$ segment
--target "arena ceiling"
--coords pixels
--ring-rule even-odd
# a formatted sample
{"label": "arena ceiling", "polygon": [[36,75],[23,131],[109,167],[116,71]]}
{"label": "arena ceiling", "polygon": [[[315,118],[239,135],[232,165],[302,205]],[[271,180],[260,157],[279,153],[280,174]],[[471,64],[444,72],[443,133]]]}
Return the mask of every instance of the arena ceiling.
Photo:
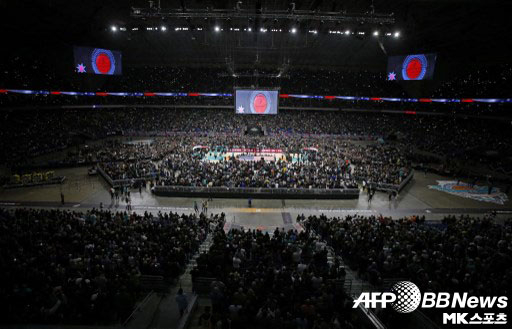
{"label": "arena ceiling", "polygon": [[[208,65],[223,66],[230,65],[236,69],[246,67],[281,67],[285,65],[301,67],[358,68],[382,68],[386,62],[386,55],[422,52],[438,52],[447,63],[475,63],[475,58],[485,61],[509,61],[512,45],[510,35],[512,24],[508,16],[512,9],[512,2],[495,0],[373,0],[376,13],[393,13],[396,23],[387,27],[369,24],[310,21],[299,22],[297,35],[286,32],[294,23],[286,20],[249,22],[245,19],[234,19],[229,22],[203,18],[190,20],[181,19],[136,19],[130,15],[132,7],[150,7],[147,0],[93,0],[87,1],[45,0],[41,1],[21,1],[1,2],[0,7],[8,19],[2,21],[3,30],[8,32],[10,46],[3,56],[12,56],[24,51],[36,54],[40,51],[56,59],[63,53],[69,52],[73,45],[95,46],[122,50],[125,65]],[[372,0],[306,0],[288,1],[243,0],[241,5],[245,10],[254,11],[286,10],[294,1],[296,10],[310,10],[320,12],[333,12],[364,13],[369,11]],[[219,9],[234,9],[238,1],[196,0],[160,0],[161,7],[190,10]],[[382,33],[400,31],[400,38],[375,38],[368,34],[378,28]],[[355,31],[367,31],[365,36],[346,36],[327,33],[331,30],[348,30]],[[131,27],[158,26],[163,25],[168,28],[166,32],[156,31],[131,31]],[[228,27],[242,26],[253,24],[254,33],[228,32]],[[281,33],[258,33],[259,26],[282,29]],[[113,25],[120,27],[127,27],[127,31],[114,33],[109,29]],[[175,31],[176,27],[199,27],[204,30]],[[213,28],[219,24],[225,31],[214,33]],[[311,30],[318,30],[317,34],[307,33]]]}

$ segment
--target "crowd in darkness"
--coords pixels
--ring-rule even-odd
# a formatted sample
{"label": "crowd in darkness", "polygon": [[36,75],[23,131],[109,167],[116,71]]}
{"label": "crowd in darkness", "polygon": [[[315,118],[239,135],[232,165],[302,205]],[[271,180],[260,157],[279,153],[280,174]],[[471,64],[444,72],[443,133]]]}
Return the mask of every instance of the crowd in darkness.
{"label": "crowd in darkness", "polygon": [[[472,160],[492,167],[506,173],[512,170],[511,164],[505,159],[512,154],[509,121],[486,120],[456,116],[433,116],[375,113],[318,111],[301,111],[285,110],[274,116],[265,116],[235,115],[231,109],[152,109],[130,108],[110,110],[105,109],[93,110],[2,111],[0,126],[0,155],[1,161],[11,166],[31,164],[32,157],[78,145],[84,142],[121,134],[125,136],[162,136],[185,135],[193,136],[242,135],[246,127],[257,126],[263,127],[269,136],[287,136],[332,135],[351,139],[374,140],[396,136],[404,154],[411,150],[423,150],[451,159],[459,159],[465,162]],[[491,159],[485,155],[486,151],[494,151],[498,156]],[[83,147],[80,152],[90,152]],[[116,160],[114,156],[109,160]]]}
{"label": "crowd in darkness", "polygon": [[[18,89],[50,90],[99,91],[124,91],[133,92],[156,91],[187,92],[232,92],[234,86],[252,86],[279,87],[284,93],[293,94],[334,95],[380,97],[410,97],[400,83],[387,81],[386,71],[369,71],[364,69],[344,70],[331,70],[318,68],[313,70],[293,68],[276,78],[278,71],[259,69],[239,70],[238,75],[229,74],[225,68],[207,68],[143,66],[124,66],[122,76],[97,77],[88,75],[73,74],[71,70],[60,72],[54,66],[40,60],[15,57],[1,63],[0,85],[5,88]],[[469,71],[462,71],[450,74],[448,79],[441,80],[433,92],[422,93],[419,97],[465,98],[478,97],[498,98],[511,96],[506,92],[511,88],[512,78],[512,66],[508,64],[496,64]]]}
{"label": "crowd in darkness", "polygon": [[[242,135],[245,128],[257,125],[264,127],[268,135],[337,135],[345,137],[375,140],[395,134],[402,141],[399,152],[403,155],[415,150],[431,152],[445,159],[454,159],[461,163],[478,163],[504,174],[512,172],[510,122],[506,120],[485,120],[451,115],[437,116],[373,113],[358,111],[363,109],[378,110],[389,109],[412,113],[417,110],[446,112],[455,109],[457,114],[486,113],[507,108],[508,104],[475,103],[451,104],[414,103],[281,98],[280,107],[331,107],[355,110],[351,112],[282,110],[277,116],[236,116],[231,109],[195,109],[144,108],[133,106],[121,109],[63,109],[69,105],[114,104],[217,106],[232,106],[233,98],[201,97],[100,97],[52,95],[29,96],[20,94],[0,93],[0,107],[7,108],[0,113],[0,161],[11,167],[32,166],[34,157],[110,136],[121,134],[135,136],[185,134],[199,136],[218,134]],[[279,79],[267,77],[272,71],[242,72],[236,78],[222,70],[214,68],[140,67],[125,67],[123,76],[61,75],[52,68],[39,60],[31,61],[16,57],[1,64],[0,86],[7,88],[55,90],[122,91],[231,92],[234,86],[251,86],[280,87],[282,93],[297,94],[410,97],[401,84],[387,81],[384,73],[361,70],[343,71],[291,69]],[[471,73],[463,72],[424,90],[435,90],[421,95],[446,98],[474,97],[508,97],[512,79],[512,67],[507,65],[483,67]],[[387,174],[374,171],[376,161],[369,160],[374,168],[367,168],[377,180],[383,180]],[[60,109],[34,110],[38,105],[56,106]],[[116,156],[106,159],[106,155],[101,159],[114,162]],[[142,165],[149,168],[153,165],[146,161]],[[28,107],[23,110],[11,107]]]}
{"label": "crowd in darkness", "polygon": [[234,328],[260,327],[293,329],[318,328],[332,329],[347,328],[355,328],[354,321],[355,316],[351,301],[342,290],[342,286],[336,285],[336,280],[344,280],[345,272],[336,259],[332,261],[328,259],[328,253],[324,244],[317,239],[303,232],[287,231],[276,229],[272,235],[252,230],[247,231],[232,229],[226,234],[221,226],[214,234],[214,241],[208,253],[200,256],[197,261],[197,267],[193,271],[193,276],[215,277],[216,279],[211,285],[210,295],[212,306],[211,326],[217,328]]}
{"label": "crowd in darkness", "polygon": [[[268,74],[278,74],[272,71],[242,72],[235,78],[224,69],[214,68],[168,67],[143,66],[137,67],[125,67],[122,76],[101,76],[73,74],[67,70],[65,74],[58,74],[53,66],[49,66],[38,60],[28,62],[19,57],[0,63],[0,87],[15,89],[78,91],[100,92],[104,91],[119,92],[205,92],[232,93],[235,86],[272,88],[279,87],[282,93],[291,94],[326,95],[373,97],[428,98],[508,98],[512,85],[512,68],[509,64],[495,65],[469,72],[463,71],[450,75],[450,79],[424,82],[420,92],[404,83],[386,81],[386,72],[375,72],[364,70],[333,71],[324,69],[311,70],[299,69],[291,69],[279,78],[269,78]],[[232,97],[141,97],[99,96],[36,95],[0,93],[0,107],[68,106],[77,105],[122,105],[189,105],[233,106]],[[507,103],[441,103],[364,101],[335,99],[327,100],[323,99],[281,98],[279,106],[341,108],[441,112],[459,111],[483,114],[501,114],[511,106]]]}
{"label": "crowd in darkness", "polygon": [[[363,279],[378,287],[382,287],[383,280],[406,280],[414,282],[422,292],[432,292],[467,293],[471,296],[509,296],[512,290],[512,220],[508,219],[499,225],[493,217],[448,216],[436,224],[425,222],[425,218],[416,216],[395,220],[381,216],[366,217],[358,215],[345,217],[309,216],[300,215],[297,219],[305,228],[307,233],[314,231],[343,258],[345,263]],[[396,317],[396,312],[382,309],[378,315],[389,327],[404,327],[404,317]],[[428,315],[437,321],[441,321],[440,314],[434,310],[427,309]]]}
{"label": "crowd in darkness", "polygon": [[259,117],[234,115],[233,110],[178,109],[147,109],[133,108],[119,110],[92,110],[5,111],[1,111],[0,134],[0,142],[3,161],[22,161],[41,154],[71,146],[78,137],[89,139],[98,139],[119,133],[127,135],[163,135],[177,133],[202,135],[211,134],[242,134],[244,127],[255,125],[264,126],[268,133],[275,135],[280,134],[333,134],[347,136],[377,137],[385,133],[385,129],[377,124],[382,118],[375,121],[375,127],[369,128],[365,116],[360,117],[354,114],[341,114],[330,112],[312,114],[308,112],[283,112],[276,116],[267,116]]}
{"label": "crowd in darkness", "polygon": [[405,95],[403,89],[397,84],[387,83],[385,72],[374,72],[366,70],[334,71],[323,69],[314,70],[296,69],[290,70],[280,78],[268,77],[271,75],[276,76],[278,72],[260,69],[256,71],[252,70],[245,72],[240,71],[238,76],[228,75],[225,68],[203,68],[159,66],[124,66],[122,76],[107,77],[74,74],[71,70],[67,70],[63,73],[56,70],[54,66],[39,60],[32,60],[28,62],[23,58],[18,57],[3,62],[0,67],[1,72],[0,83],[4,88],[19,89],[48,90],[99,91],[119,91],[136,92],[153,91],[176,92],[208,92],[231,93],[234,86],[246,86],[257,85],[269,87],[279,87],[287,93],[332,94],[342,90],[353,96],[369,96],[373,93],[398,97]]}
{"label": "crowd in darkness", "polygon": [[476,69],[469,73],[464,75],[459,75],[455,78],[444,82],[433,92],[432,96],[442,98],[448,97],[449,98],[510,98],[510,93],[509,91],[512,86],[512,65],[508,64],[504,64],[487,68]]}
{"label": "crowd in darkness", "polygon": [[140,275],[162,275],[168,283],[183,272],[190,256],[197,251],[201,242],[207,235],[210,223],[223,220],[222,216],[208,217],[167,213],[137,215],[133,213],[92,210],[85,212],[77,212],[54,210],[19,209],[11,211],[0,209],[0,306],[0,315],[2,323],[110,324],[124,321],[132,311],[135,303],[141,296]]}
{"label": "crowd in darkness", "polygon": [[[330,218],[324,215],[306,217],[302,215],[296,219],[305,226],[306,232],[276,230],[272,236],[258,231],[231,230],[226,234],[220,229],[215,234],[214,243],[208,253],[200,256],[194,275],[217,278],[211,287],[214,323],[230,321],[235,329],[249,323],[274,328],[351,328],[353,324],[347,298],[335,288],[335,280],[344,278],[345,272],[336,259],[328,263],[326,246],[323,241],[333,248],[360,277],[379,287],[385,278],[412,280],[423,291],[467,292],[476,296],[506,296],[510,294],[512,274],[512,221],[506,220],[504,224],[496,224],[492,218],[458,217],[449,216],[437,224],[427,224],[422,217],[405,218],[394,221],[390,218],[380,217],[350,216],[343,218]],[[384,321],[394,321],[391,317]]]}
{"label": "crowd in darkness", "polygon": [[354,328],[357,317],[352,310],[352,303],[338,283],[345,278],[345,270],[338,257],[328,257],[328,247],[332,247],[350,268],[372,284],[378,286],[387,278],[411,279],[423,291],[467,292],[477,296],[509,295],[512,288],[512,222],[509,218],[499,225],[492,217],[447,216],[439,223],[427,223],[421,216],[394,220],[388,217],[351,215],[345,217],[309,216],[300,215],[296,220],[304,226],[305,231],[276,229],[272,235],[260,231],[234,229],[224,232],[224,214],[209,217],[160,213],[140,215],[99,210],[80,212],[28,209],[0,210],[0,265],[4,269],[0,275],[0,313],[3,323],[94,324],[116,323],[128,316],[141,295],[140,277],[145,274],[161,275],[169,281],[181,274],[189,258],[213,227],[213,243],[208,253],[201,254],[192,273],[193,280],[199,276],[216,278],[211,287],[212,314],[209,320],[216,327],[246,328],[248,323],[274,328]]}
{"label": "crowd in darkness", "polygon": [[486,296],[509,295],[512,288],[512,222],[509,218],[504,224],[498,224],[490,217],[477,218],[463,215],[459,217],[451,216],[445,217],[440,224],[427,224],[422,217],[406,218],[395,220],[383,217],[348,216],[344,218],[321,216],[299,216],[298,220],[305,226],[306,230],[313,230],[328,242],[359,275],[375,285],[381,284],[384,278],[397,278],[412,279],[422,291],[468,292],[473,295]]}
{"label": "crowd in darkness", "polygon": [[[362,279],[377,287],[382,287],[384,279],[411,280],[423,291],[467,292],[472,296],[508,296],[512,288],[512,220],[508,219],[499,225],[492,217],[448,216],[438,223],[425,223],[425,218],[416,216],[394,220],[390,217],[351,215],[344,217],[310,216],[298,215],[297,220],[306,230],[301,232],[276,229],[272,236],[258,231],[231,230],[226,234],[221,228],[215,232],[213,244],[208,253],[199,257],[193,276],[215,277],[216,281],[212,283],[210,295],[213,307],[212,324],[230,322],[234,329],[248,323],[274,328],[353,328],[356,319],[350,311],[351,302],[335,285],[336,280],[345,280],[345,264]],[[392,327],[403,326],[403,318],[394,317],[392,312],[381,312],[382,320]],[[341,257],[327,258],[329,246]]]}

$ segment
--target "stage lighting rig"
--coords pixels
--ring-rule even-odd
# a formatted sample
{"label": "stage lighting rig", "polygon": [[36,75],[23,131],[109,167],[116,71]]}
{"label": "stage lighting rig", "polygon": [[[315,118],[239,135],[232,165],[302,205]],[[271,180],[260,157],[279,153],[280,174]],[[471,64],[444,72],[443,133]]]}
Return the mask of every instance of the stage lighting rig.
{"label": "stage lighting rig", "polygon": [[247,20],[255,19],[272,21],[275,20],[295,22],[300,21],[309,21],[347,23],[354,23],[375,24],[390,25],[395,23],[394,15],[389,13],[377,13],[373,11],[366,13],[348,13],[344,11],[332,12],[322,12],[315,10],[295,10],[294,5],[285,10],[253,10],[243,9],[239,1],[234,9],[213,9],[209,8],[203,9],[186,9],[180,8],[176,9],[166,8],[161,8],[154,5],[149,8],[131,8],[130,16],[137,19],[160,19],[164,18],[173,19],[181,19],[189,17],[192,19],[214,19],[218,20],[237,19],[248,21]]}

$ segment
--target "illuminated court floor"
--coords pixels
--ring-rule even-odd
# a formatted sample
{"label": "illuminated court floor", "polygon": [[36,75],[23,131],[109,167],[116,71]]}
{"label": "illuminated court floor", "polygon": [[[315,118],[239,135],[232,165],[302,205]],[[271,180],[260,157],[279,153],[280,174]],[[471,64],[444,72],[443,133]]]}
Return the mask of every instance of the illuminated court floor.
{"label": "illuminated court floor", "polygon": [[[390,202],[386,193],[377,192],[371,204],[368,204],[366,194],[362,193],[359,199],[353,200],[299,200],[277,199],[254,199],[250,208],[247,199],[214,199],[209,202],[209,212],[218,213],[224,212],[227,216],[227,221],[229,225],[272,230],[277,227],[294,228],[297,214],[325,214],[331,216],[343,216],[349,214],[356,214],[392,216],[396,218],[414,215],[423,215],[432,220],[440,219],[446,214],[468,213],[482,216],[492,210],[504,215],[512,213],[512,205],[509,199],[502,205],[468,199],[429,188],[428,185],[435,185],[437,180],[447,179],[437,175],[418,173],[405,189],[400,193],[397,199]],[[106,208],[123,212],[127,204],[123,202],[112,206],[107,184],[98,176],[87,176],[87,168],[73,168],[69,169],[56,170],[56,175],[64,175],[68,178],[64,184],[38,187],[0,190],[0,207],[55,207],[82,210],[100,207],[100,203]],[[203,198],[177,198],[159,197],[152,195],[148,189],[143,189],[141,193],[134,189],[131,193],[132,209],[140,214],[145,211],[189,213],[194,211],[194,201],[201,205]],[[60,205],[60,196],[61,190],[65,197],[65,206]]]}

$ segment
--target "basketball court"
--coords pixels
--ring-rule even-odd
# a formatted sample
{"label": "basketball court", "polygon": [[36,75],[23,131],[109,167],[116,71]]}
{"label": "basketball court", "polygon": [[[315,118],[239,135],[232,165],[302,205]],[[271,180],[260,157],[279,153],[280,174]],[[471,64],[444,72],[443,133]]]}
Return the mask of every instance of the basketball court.
{"label": "basketball court", "polygon": [[[359,199],[351,200],[302,200],[280,199],[253,199],[250,208],[247,199],[214,198],[208,205],[208,213],[219,213],[224,212],[227,216],[227,225],[234,227],[256,228],[267,231],[272,231],[276,228],[299,228],[296,224],[297,215],[317,215],[324,214],[328,216],[365,215],[402,217],[418,215],[430,220],[441,220],[445,215],[470,214],[481,216],[495,210],[498,216],[512,213],[512,202],[504,198],[502,204],[469,198],[428,187],[437,185],[439,181],[445,181],[450,179],[434,174],[425,174],[417,172],[413,179],[395,199],[390,201],[387,193],[377,192],[370,205],[367,201],[366,193],[361,192]],[[61,185],[52,185],[26,188],[0,189],[0,205],[9,208],[20,207],[61,208],[80,211],[101,207],[115,211],[125,211],[126,205],[123,201],[116,205],[111,203],[108,186],[100,176],[88,176],[87,167],[54,170],[57,175],[66,175],[66,181]],[[190,213],[194,211],[194,200],[200,204],[204,199],[194,198],[179,198],[161,197],[153,195],[148,186],[140,192],[133,188],[131,192],[131,202],[133,210],[138,213],[151,212],[167,212]],[[60,197],[61,191],[65,196],[65,204],[61,206]],[[460,181],[459,184],[469,184]]]}

